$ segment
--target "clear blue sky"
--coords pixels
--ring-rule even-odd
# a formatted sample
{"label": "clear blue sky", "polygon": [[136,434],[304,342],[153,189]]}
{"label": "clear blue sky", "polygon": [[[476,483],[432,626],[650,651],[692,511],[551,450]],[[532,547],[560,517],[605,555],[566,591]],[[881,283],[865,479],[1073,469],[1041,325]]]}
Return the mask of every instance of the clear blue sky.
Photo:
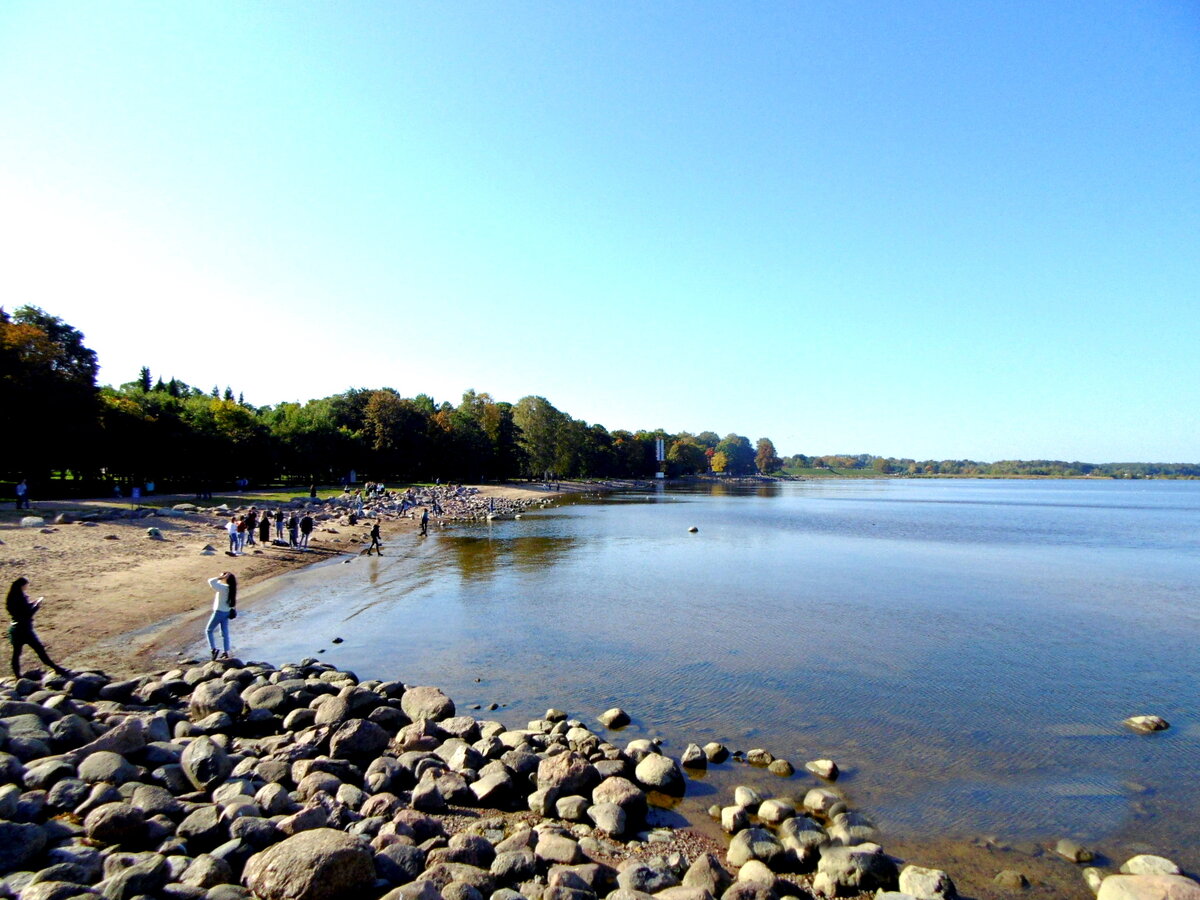
{"label": "clear blue sky", "polygon": [[782,454],[862,452],[921,458],[1059,458],[1098,461],[1200,461],[1200,6],[1192,2],[345,3],[7,2],[0,7],[0,305],[37,304],[79,328],[100,357],[102,383],[131,381],[141,365],[205,388],[230,385],[258,406],[383,385],[456,402],[467,387],[510,401],[539,393],[572,416],[612,428],[712,431],[771,437]]}

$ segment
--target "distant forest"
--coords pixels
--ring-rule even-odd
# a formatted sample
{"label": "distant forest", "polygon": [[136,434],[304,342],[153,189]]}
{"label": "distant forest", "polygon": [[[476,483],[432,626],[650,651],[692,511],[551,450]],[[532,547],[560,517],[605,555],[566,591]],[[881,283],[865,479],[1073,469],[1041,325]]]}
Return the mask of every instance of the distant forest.
{"label": "distant forest", "polygon": [[[456,405],[421,393],[408,398],[390,387],[354,389],[310,402],[254,407],[230,386],[202,389],[143,369],[119,387],[97,386],[98,359],[77,329],[36,307],[24,306],[9,314],[0,307],[0,401],[9,427],[0,461],[0,481],[30,480],[36,496],[107,493],[117,484],[137,485],[153,479],[160,491],[223,490],[244,477],[251,485],[339,483],[353,470],[360,480],[476,482],[520,478],[652,478],[661,469],[670,477],[830,474],[1023,476],[1198,477],[1200,465],[1066,463],[1054,461],[982,463],[964,460],[920,461],[869,456],[779,457],[770,438],[749,439],[736,434],[614,430],[575,419],[538,395],[509,403],[469,389]],[[657,441],[662,440],[666,461],[658,462]]]}

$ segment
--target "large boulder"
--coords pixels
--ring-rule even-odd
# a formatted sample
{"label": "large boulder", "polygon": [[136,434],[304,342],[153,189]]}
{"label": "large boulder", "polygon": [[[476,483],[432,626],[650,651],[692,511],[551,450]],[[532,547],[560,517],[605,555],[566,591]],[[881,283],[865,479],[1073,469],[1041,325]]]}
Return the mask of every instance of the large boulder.
{"label": "large boulder", "polygon": [[88,813],[83,823],[87,833],[88,838],[100,844],[116,844],[127,847],[135,846],[141,843],[146,835],[146,821],[143,811],[127,803],[113,802],[99,806]]}
{"label": "large boulder", "polygon": [[918,900],[952,900],[958,896],[954,883],[945,871],[912,865],[907,865],[899,874],[899,892],[910,895]]}
{"label": "large boulder", "polygon": [[376,876],[373,854],[367,845],[351,835],[328,828],[319,828],[301,832],[249,858],[245,866],[241,882],[263,900],[349,900],[369,893],[374,887]]}
{"label": "large boulder", "polygon": [[330,740],[330,755],[336,758],[347,759],[372,759],[380,754],[390,743],[391,737],[383,728],[373,722],[362,719],[349,719],[335,731]]}
{"label": "large boulder", "polygon": [[234,719],[240,716],[243,710],[244,703],[236,683],[210,679],[199,684],[192,693],[189,704],[190,718],[194,721],[200,721],[215,713],[222,712]]}
{"label": "large boulder", "polygon": [[599,774],[591,763],[584,757],[574,752],[564,752],[544,759],[539,763],[537,771],[537,788],[547,790],[559,796],[572,795],[588,796],[600,781]]}
{"label": "large boulder", "polygon": [[455,707],[454,702],[437,687],[419,686],[406,689],[401,699],[401,706],[404,713],[414,722],[420,719],[438,721],[455,716]]}

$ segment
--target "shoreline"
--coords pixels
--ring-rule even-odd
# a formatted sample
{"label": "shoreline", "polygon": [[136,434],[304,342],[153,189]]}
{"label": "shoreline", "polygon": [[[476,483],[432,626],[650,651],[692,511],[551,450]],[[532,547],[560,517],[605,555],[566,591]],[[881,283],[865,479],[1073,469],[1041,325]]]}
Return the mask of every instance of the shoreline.
{"label": "shoreline", "polygon": [[[23,529],[53,549],[55,536],[71,530],[95,542],[111,531],[119,535],[108,547],[123,546],[125,541],[158,554],[142,560],[131,572],[103,573],[103,584],[111,585],[116,575],[128,579],[149,578],[149,583],[124,602],[124,618],[111,615],[111,601],[101,612],[91,609],[87,624],[94,629],[99,624],[104,635],[85,648],[72,652],[70,648],[86,634],[64,612],[85,613],[87,604],[78,600],[57,610],[54,578],[40,577],[32,566],[31,596],[47,593],[47,606],[38,619],[39,631],[51,654],[61,663],[74,668],[95,667],[126,675],[177,666],[179,654],[202,638],[203,620],[207,617],[212,595],[204,579],[226,566],[239,565],[243,591],[258,586],[287,573],[363,552],[365,525],[347,526],[330,519],[318,524],[335,530],[314,532],[315,544],[309,554],[275,547],[237,557],[237,563],[222,554],[225,517],[208,515],[203,518],[164,516],[99,521],[95,526],[59,525],[48,535],[40,529]],[[1020,867],[1040,886],[1054,885],[1058,896],[1088,896],[1077,866],[1053,857],[1050,848],[982,846],[963,839],[934,837],[922,841],[886,839],[886,847],[912,848],[903,854],[925,865],[935,865],[952,873],[961,888],[970,884],[970,897],[994,896],[982,888],[1000,867]],[[566,489],[555,492],[535,487],[493,485],[480,488],[481,497],[518,493],[533,503],[557,500],[566,495],[617,489],[588,483],[563,483]],[[167,576],[177,576],[180,569],[207,572],[187,584],[187,596],[199,595],[198,607],[184,601],[180,585],[154,603],[142,595],[154,594]],[[384,519],[384,544],[416,530],[414,518]],[[14,546],[5,527],[0,555],[7,566]],[[195,547],[201,540],[217,548],[218,560],[201,556]],[[119,631],[120,623],[140,611],[144,617],[142,626]],[[40,504],[34,514],[56,507],[87,508],[87,503]],[[159,527],[168,540],[156,542],[145,537],[146,527]],[[253,493],[244,496],[246,508],[257,498]],[[87,574],[71,570],[72,578],[88,579]],[[155,617],[149,605],[167,613]],[[23,660],[28,667],[33,661],[28,652]],[[162,556],[163,547],[174,552]],[[120,562],[115,550],[112,562]],[[66,578],[60,587],[74,582]]]}

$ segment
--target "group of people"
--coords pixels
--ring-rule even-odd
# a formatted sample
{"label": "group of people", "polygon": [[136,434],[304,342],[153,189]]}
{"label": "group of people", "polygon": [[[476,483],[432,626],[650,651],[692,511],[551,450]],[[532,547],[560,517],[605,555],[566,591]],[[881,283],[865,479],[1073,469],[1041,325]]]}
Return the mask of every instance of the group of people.
{"label": "group of people", "polygon": [[276,542],[295,548],[307,550],[316,521],[306,512],[299,516],[293,511],[286,515],[282,509],[276,509],[273,513],[265,510],[260,513],[253,505],[246,514],[232,516],[226,526],[229,539],[229,554],[241,555],[247,546],[256,546],[256,535],[258,542],[265,546],[271,542],[271,528],[273,522]]}

